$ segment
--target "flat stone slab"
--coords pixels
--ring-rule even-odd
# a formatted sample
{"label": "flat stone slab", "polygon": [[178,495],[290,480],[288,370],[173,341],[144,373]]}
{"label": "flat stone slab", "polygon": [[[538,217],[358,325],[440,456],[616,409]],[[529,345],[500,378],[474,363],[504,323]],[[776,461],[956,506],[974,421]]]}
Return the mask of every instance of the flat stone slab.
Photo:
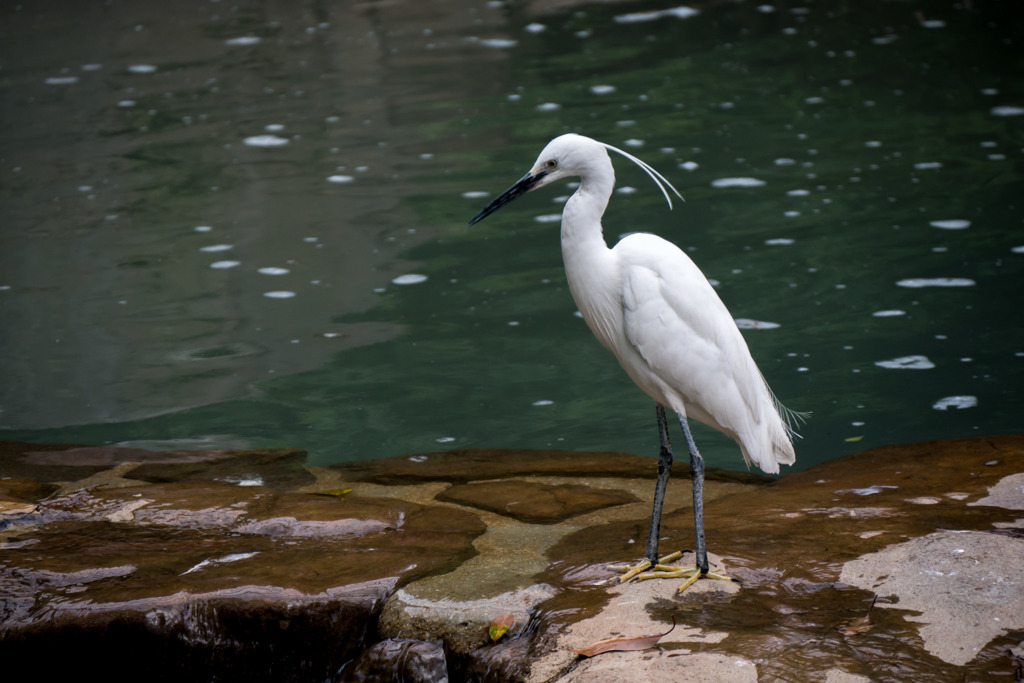
{"label": "flat stone slab", "polygon": [[565,484],[553,485],[514,479],[455,485],[438,494],[437,500],[449,502],[502,514],[523,522],[534,523],[557,523],[572,517],[608,507],[638,502],[637,497],[625,491],[599,488],[576,484]]}
{"label": "flat stone slab", "polygon": [[[44,661],[50,677],[79,676],[84,662],[103,661],[107,678],[164,681],[234,678],[282,681],[369,681],[400,673],[408,681],[473,679],[539,683],[636,680],[769,681],[1011,680],[1018,661],[1008,653],[1024,638],[1024,577],[1018,559],[1024,555],[1024,435],[1009,435],[884,447],[849,456],[779,479],[715,472],[705,488],[707,538],[712,561],[740,583],[701,580],[680,596],[677,579],[617,584],[608,564],[636,562],[643,553],[656,467],[655,460],[614,453],[458,451],[321,467],[310,467],[296,450],[151,452],[136,448],[0,443],[0,657],[9,671],[26,670]],[[663,552],[692,547],[690,488],[683,470],[670,483],[661,533]],[[676,626],[654,649],[581,658],[572,651],[601,640],[663,633]],[[513,626],[496,645],[486,635],[489,622],[509,613]]]}
{"label": "flat stone slab", "polygon": [[[345,472],[346,478],[350,481],[384,484],[408,484],[429,481],[443,481],[455,483],[534,476],[565,477],[579,478],[583,472],[589,477],[636,478],[655,478],[657,474],[657,459],[618,452],[576,452],[553,450],[512,451],[500,449],[458,449],[449,451],[419,454],[379,460],[368,460],[332,466]],[[707,468],[706,479],[716,481],[769,484],[774,480],[762,474]]]}
{"label": "flat stone slab", "polygon": [[920,614],[906,616],[907,621],[924,623],[919,632],[928,652],[953,665],[962,666],[974,659],[987,643],[1005,632],[1024,630],[1024,612],[1021,601],[1024,590],[1024,533],[1021,537],[977,531],[967,532],[943,531],[893,545],[845,564],[840,577],[842,582],[869,590],[886,599],[876,605],[881,608],[897,607],[901,610],[912,610]]}

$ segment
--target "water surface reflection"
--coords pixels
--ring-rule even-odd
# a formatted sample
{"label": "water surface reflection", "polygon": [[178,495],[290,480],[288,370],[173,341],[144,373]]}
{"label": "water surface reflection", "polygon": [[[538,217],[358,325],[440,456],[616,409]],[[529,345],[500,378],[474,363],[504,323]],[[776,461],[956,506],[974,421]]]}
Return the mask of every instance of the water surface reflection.
{"label": "water surface reflection", "polygon": [[[555,219],[566,195],[530,197],[491,224],[463,227],[482,201],[519,176],[549,138],[574,130],[630,150],[670,177],[688,201],[669,214],[639,172],[624,167],[605,222],[608,239],[643,228],[685,246],[735,313],[770,384],[793,409],[814,411],[799,450],[798,467],[878,443],[1019,430],[1021,348],[1021,200],[1024,81],[1015,47],[1022,19],[1004,4],[962,7],[941,3],[730,3],[678,9],[647,3],[238,3],[196,1],[100,7],[71,2],[1,7],[3,116],[0,253],[1,437],[33,440],[165,444],[176,440],[301,446],[318,463],[466,446],[545,447],[650,452],[651,408],[574,316],[561,268]],[[735,446],[702,430],[705,455],[716,466],[742,468]]]}

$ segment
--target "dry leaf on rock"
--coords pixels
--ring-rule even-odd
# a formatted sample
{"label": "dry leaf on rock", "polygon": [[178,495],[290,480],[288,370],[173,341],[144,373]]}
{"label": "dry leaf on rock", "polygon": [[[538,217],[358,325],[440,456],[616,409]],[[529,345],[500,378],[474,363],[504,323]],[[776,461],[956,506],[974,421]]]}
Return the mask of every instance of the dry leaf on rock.
{"label": "dry leaf on rock", "polygon": [[489,626],[488,633],[493,643],[497,643],[508,631],[515,623],[514,615],[506,613],[499,616],[494,619]]}
{"label": "dry leaf on rock", "polygon": [[342,498],[346,494],[353,490],[350,488],[343,489],[338,489],[314,492],[314,495],[328,496],[333,497]]}
{"label": "dry leaf on rock", "polygon": [[654,648],[660,639],[669,634],[675,628],[676,624],[674,617],[672,627],[664,633],[644,636],[613,638],[596,642],[584,648],[572,650],[577,654],[584,657],[592,657],[610,651],[639,651]]}

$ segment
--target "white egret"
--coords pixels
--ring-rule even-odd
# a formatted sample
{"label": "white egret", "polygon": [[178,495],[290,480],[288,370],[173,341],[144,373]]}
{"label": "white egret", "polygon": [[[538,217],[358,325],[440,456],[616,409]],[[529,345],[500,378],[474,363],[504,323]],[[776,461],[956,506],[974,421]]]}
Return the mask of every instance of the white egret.
{"label": "white egret", "polygon": [[[631,379],[655,401],[660,444],[657,479],[645,558],[620,577],[623,581],[633,578],[686,577],[680,592],[701,577],[728,578],[709,572],[703,524],[704,462],[689,431],[688,416],[716,429],[737,441],[748,467],[752,462],[765,472],[778,473],[780,464],[795,463],[790,418],[794,415],[776,400],[757,367],[731,314],[699,268],[675,245],[653,234],[631,233],[609,249],[603,237],[601,219],[612,194],[615,177],[608,150],[615,151],[640,166],[659,187],[672,208],[668,187],[682,198],[668,180],[640,159],[611,146],[580,135],[566,134],[549,142],[530,171],[480,211],[468,224],[473,225],[525,193],[566,177],[580,177],[580,186],[565,204],[561,224],[561,241],[564,266],[570,290],[583,319],[602,345],[613,353]],[[696,538],[696,567],[689,569],[666,565],[680,553],[659,559],[658,547],[663,500],[673,461],[664,408],[676,412],[689,450]]]}

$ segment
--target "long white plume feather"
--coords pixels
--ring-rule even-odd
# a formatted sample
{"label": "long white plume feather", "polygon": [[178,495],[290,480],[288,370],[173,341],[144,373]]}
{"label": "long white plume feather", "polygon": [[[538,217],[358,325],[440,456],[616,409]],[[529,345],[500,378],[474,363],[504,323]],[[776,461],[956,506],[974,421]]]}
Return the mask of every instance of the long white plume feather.
{"label": "long white plume feather", "polygon": [[666,199],[670,208],[673,208],[672,200],[665,186],[667,185],[679,198],[685,202],[685,200],[676,188],[661,174],[645,162],[631,154],[606,143],[600,142],[607,149],[613,151],[632,161],[647,173],[649,177],[653,180],[662,192]]}

